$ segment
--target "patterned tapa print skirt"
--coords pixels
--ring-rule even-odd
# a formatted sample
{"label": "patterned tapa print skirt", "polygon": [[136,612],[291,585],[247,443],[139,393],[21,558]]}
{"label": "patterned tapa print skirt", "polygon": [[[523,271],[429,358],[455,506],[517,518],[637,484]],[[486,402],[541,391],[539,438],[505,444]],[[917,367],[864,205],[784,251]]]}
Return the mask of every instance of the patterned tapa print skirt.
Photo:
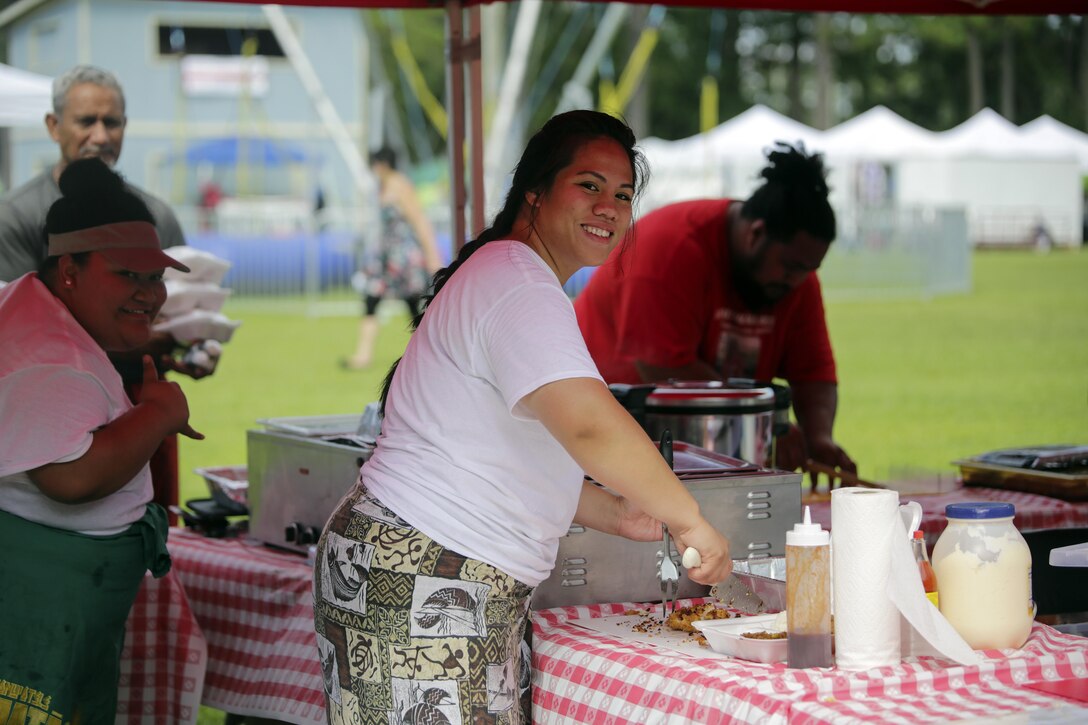
{"label": "patterned tapa print skirt", "polygon": [[334,512],[319,542],[315,570],[315,624],[324,679],[328,722],[332,725],[390,723],[438,725],[480,723],[530,723],[531,703],[528,610],[532,589],[494,567],[446,549],[406,523],[369,494],[360,481]]}

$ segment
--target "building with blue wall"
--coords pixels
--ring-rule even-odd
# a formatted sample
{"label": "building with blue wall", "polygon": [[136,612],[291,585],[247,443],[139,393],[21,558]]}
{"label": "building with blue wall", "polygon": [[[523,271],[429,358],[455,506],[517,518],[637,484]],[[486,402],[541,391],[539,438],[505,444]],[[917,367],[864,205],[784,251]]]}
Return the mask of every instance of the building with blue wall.
{"label": "building with blue wall", "polygon": [[[119,168],[128,178],[177,206],[184,225],[194,223],[185,209],[199,203],[200,184],[212,177],[228,196],[315,197],[319,186],[328,206],[358,204],[356,184],[295,68],[281,49],[260,5],[138,0],[57,0],[37,5],[7,26],[9,64],[53,77],[78,63],[89,63],[115,72],[125,89],[128,121]],[[329,100],[363,158],[368,145],[365,123],[367,47],[362,11],[356,9],[288,7],[282,8]],[[56,161],[57,151],[42,125],[39,129],[10,130],[10,181],[14,187]],[[257,158],[237,164],[215,157],[194,159],[191,150],[210,141],[240,137],[257,139],[285,150],[284,158]],[[237,83],[238,68],[256,69],[251,83]]]}

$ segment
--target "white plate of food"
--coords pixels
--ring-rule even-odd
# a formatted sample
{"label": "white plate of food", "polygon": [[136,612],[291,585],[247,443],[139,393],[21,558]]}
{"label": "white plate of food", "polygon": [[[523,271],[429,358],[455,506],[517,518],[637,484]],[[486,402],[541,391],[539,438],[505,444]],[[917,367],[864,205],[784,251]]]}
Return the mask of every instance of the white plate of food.
{"label": "white plate of food", "polygon": [[784,662],[787,657],[787,641],[783,618],[776,614],[767,614],[724,620],[696,621],[691,624],[703,634],[712,649],[718,653],[742,659],[769,664]]}

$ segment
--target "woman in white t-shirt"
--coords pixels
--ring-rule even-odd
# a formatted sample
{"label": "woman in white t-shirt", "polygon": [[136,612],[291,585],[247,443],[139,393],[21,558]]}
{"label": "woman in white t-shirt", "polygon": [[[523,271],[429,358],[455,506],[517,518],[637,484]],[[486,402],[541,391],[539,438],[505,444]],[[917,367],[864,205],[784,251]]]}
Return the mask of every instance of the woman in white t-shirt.
{"label": "woman in white t-shirt", "polygon": [[[315,580],[315,614],[329,722],[439,720],[530,722],[530,668],[527,623],[530,594],[552,569],[559,541],[573,522],[640,541],[657,540],[666,523],[680,551],[692,546],[702,554],[702,565],[688,570],[689,577],[704,584],[722,580],[731,569],[727,540],[711,526],[643,430],[615,400],[590,358],[562,284],[579,268],[601,264],[629,230],[634,199],[644,183],[645,165],[629,127],[612,117],[592,111],[574,111],[553,117],[529,142],[517,166],[506,202],[491,227],[462,249],[454,262],[436,274],[434,290],[403,356],[387,377],[382,397],[385,417],[376,451],[328,523],[319,543]],[[586,473],[622,496],[583,481]]]}
{"label": "woman in white t-shirt", "polygon": [[0,548],[0,680],[0,713],[22,712],[28,722],[114,722],[125,622],[146,571],[162,577],[169,569],[166,514],[153,500],[148,461],[165,436],[180,433],[202,439],[189,425],[187,401],[177,384],[159,380],[150,356],[144,358],[144,384],[132,402],[106,353],[137,349],[149,340],[152,321],[166,299],[163,268],[189,269],[163,253],[148,206],[102,161],[96,158],[70,162],[58,179],[62,195],[48,210],[43,241],[48,255],[39,272],[26,273],[0,290]]}

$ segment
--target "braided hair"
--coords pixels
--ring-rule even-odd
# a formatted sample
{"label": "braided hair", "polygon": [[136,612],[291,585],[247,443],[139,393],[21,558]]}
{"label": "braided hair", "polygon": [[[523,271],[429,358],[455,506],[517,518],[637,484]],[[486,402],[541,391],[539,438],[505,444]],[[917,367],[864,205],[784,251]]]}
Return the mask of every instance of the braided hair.
{"label": "braided hair", "polygon": [[821,240],[832,241],[836,235],[836,222],[834,213],[828,200],[829,189],[822,155],[818,153],[808,154],[800,141],[796,146],[779,141],[767,155],[769,164],[759,174],[766,180],[742,206],[741,217],[751,220],[763,220],[769,238],[786,243],[801,230]]}
{"label": "braided hair", "polygon": [[[644,187],[648,176],[648,166],[642,153],[635,148],[635,134],[623,121],[604,113],[587,110],[575,110],[556,115],[547,121],[529,140],[514,170],[512,182],[503,205],[489,226],[474,239],[463,246],[451,264],[435,273],[430,293],[424,296],[419,312],[412,321],[412,330],[418,328],[429,304],[468,258],[488,242],[509,238],[527,195],[531,193],[543,194],[550,188],[559,172],[572,163],[577,152],[586,142],[602,138],[612,139],[622,147],[630,160],[636,198]],[[399,359],[391,367],[382,384],[380,401],[383,414],[394,375],[399,364]],[[530,226],[535,219],[537,210],[534,206],[530,212]]]}

